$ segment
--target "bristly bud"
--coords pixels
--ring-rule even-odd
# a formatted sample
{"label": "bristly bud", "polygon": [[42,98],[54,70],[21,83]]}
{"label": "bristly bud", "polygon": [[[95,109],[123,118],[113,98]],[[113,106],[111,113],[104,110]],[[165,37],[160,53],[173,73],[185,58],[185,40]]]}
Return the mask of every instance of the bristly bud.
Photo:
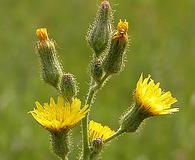
{"label": "bristly bud", "polygon": [[96,139],[92,141],[92,148],[93,152],[98,153],[100,152],[103,146],[103,142],[100,138],[96,138]]}
{"label": "bristly bud", "polygon": [[40,28],[36,30],[36,34],[39,41],[38,41],[36,46],[40,60],[42,72],[42,77],[45,82],[57,88],[59,81],[60,78],[62,74],[62,68],[57,56],[57,54],[54,43],[53,41],[49,39],[46,28]]}
{"label": "bristly bud", "polygon": [[121,127],[122,132],[135,132],[138,128],[145,118],[147,118],[146,113],[145,115],[144,110],[142,110],[138,107],[134,105],[133,105],[131,109],[128,111],[127,112],[121,119],[121,124],[120,129]]}
{"label": "bristly bud", "polygon": [[57,155],[55,156],[58,156],[60,159],[65,160],[66,156],[68,155],[69,149],[69,140],[68,133],[66,132],[51,132],[51,143],[53,152]]}
{"label": "bristly bud", "polygon": [[60,91],[63,96],[65,99],[66,100],[70,102],[71,102],[72,98],[73,98],[77,95],[78,89],[77,83],[75,78],[73,74],[68,73],[64,73],[66,74],[63,74],[61,78],[59,88],[60,86]]}
{"label": "bristly bud", "polygon": [[103,70],[102,63],[101,59],[95,59],[91,64],[91,75],[96,82],[99,83],[101,80],[103,74]]}
{"label": "bristly bud", "polygon": [[94,159],[95,160],[96,158],[97,160],[100,155],[100,153],[103,147],[103,142],[100,138],[96,138],[96,139],[92,141],[91,151],[90,158],[90,159]]}
{"label": "bristly bud", "polygon": [[107,47],[110,41],[112,32],[112,12],[111,7],[109,2],[105,0],[106,1],[103,1],[99,7],[99,9],[94,23],[91,28],[90,28],[88,33],[87,40],[89,44],[94,51],[96,57],[99,57],[104,51]]}
{"label": "bristly bud", "polygon": [[118,24],[117,30],[114,34],[112,38],[110,48],[106,57],[104,61],[104,68],[105,72],[109,75],[120,72],[122,69],[124,65],[124,61],[125,57],[124,58],[125,52],[126,47],[127,49],[128,41],[128,33],[127,35],[128,29],[128,22],[124,22],[120,20]]}

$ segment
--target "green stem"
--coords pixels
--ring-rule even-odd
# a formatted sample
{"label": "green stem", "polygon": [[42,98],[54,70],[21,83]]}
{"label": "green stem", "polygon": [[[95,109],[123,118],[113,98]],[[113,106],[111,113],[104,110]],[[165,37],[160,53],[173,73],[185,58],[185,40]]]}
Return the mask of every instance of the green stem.
{"label": "green stem", "polygon": [[123,131],[119,128],[117,132],[116,132],[108,138],[105,140],[104,139],[104,143],[108,143],[109,142],[113,139],[121,135],[122,133],[123,135]]}
{"label": "green stem", "polygon": [[91,153],[90,158],[90,160],[97,160],[99,156],[99,153]]}
{"label": "green stem", "polygon": [[[82,133],[83,147],[83,151],[82,160],[88,160],[90,157],[90,153],[88,137],[88,129],[89,115],[89,111],[84,119],[83,117],[82,124]],[[91,105],[93,101],[93,99],[98,90],[100,89],[105,81],[108,77],[110,75],[105,74],[100,83],[92,85],[92,84],[91,82],[90,88],[88,92],[85,104],[88,104],[91,109]],[[92,81],[93,83],[93,80]]]}
{"label": "green stem", "polygon": [[[84,119],[83,117],[82,124],[82,131],[83,147],[83,155],[82,159],[85,160],[89,159],[90,149],[89,150],[88,134],[88,127],[89,115],[89,111]],[[95,91],[93,87],[90,87],[87,98],[86,103],[87,104],[88,104],[90,108],[91,104],[91,103],[95,93]]]}

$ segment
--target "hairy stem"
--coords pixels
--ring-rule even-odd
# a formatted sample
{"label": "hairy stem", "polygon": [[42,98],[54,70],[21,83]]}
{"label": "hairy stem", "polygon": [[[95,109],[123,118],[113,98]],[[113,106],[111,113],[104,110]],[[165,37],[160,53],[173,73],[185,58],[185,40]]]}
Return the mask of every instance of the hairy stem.
{"label": "hairy stem", "polygon": [[97,160],[99,156],[99,153],[91,153],[90,156],[90,160]]}
{"label": "hairy stem", "polygon": [[123,134],[123,131],[119,128],[117,132],[116,132],[108,138],[105,140],[104,139],[104,143],[108,143],[109,142],[113,139],[116,138],[122,134]]}
{"label": "hairy stem", "polygon": [[[83,151],[82,160],[88,160],[90,157],[90,152],[88,138],[88,129],[89,115],[89,111],[84,119],[83,117],[82,124],[82,133],[83,147]],[[92,84],[94,83],[91,83],[87,96],[85,104],[88,104],[90,108],[93,102],[93,100],[97,92],[103,85],[106,80],[109,76],[109,75],[105,74],[107,75],[104,75],[101,81],[99,82],[101,83],[97,83],[93,85]]]}

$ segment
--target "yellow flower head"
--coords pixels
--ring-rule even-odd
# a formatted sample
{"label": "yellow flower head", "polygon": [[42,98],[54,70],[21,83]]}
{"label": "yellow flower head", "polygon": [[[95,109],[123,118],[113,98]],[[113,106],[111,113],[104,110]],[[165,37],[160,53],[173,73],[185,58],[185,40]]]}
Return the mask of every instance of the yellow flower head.
{"label": "yellow flower head", "polygon": [[128,32],[127,34],[128,30],[128,23],[125,19],[124,23],[120,18],[117,28],[117,32],[115,33],[113,38],[115,39],[116,38],[123,38],[128,39]]}
{"label": "yellow flower head", "polygon": [[43,104],[43,106],[38,102],[34,103],[36,104],[36,108],[32,111],[30,112],[37,122],[41,125],[48,130],[52,132],[56,132],[65,131],[72,128],[73,127],[83,118],[84,118],[89,109],[87,105],[80,109],[81,105],[81,101],[78,99],[73,99],[72,103],[65,102],[63,98],[64,97],[59,96],[58,98],[58,102],[56,104],[51,96],[50,100],[50,104],[46,103]]}
{"label": "yellow flower head", "polygon": [[101,139],[103,141],[109,137],[114,133],[116,132],[112,130],[107,126],[103,126],[99,123],[92,121],[90,121],[89,126],[89,141],[91,142],[96,139]]}
{"label": "yellow flower head", "polygon": [[41,41],[45,41],[49,40],[48,33],[47,34],[47,29],[45,28],[38,28],[36,31],[37,38]]}
{"label": "yellow flower head", "polygon": [[150,74],[147,78],[143,79],[143,75],[142,74],[138,82],[137,83],[136,89],[134,97],[136,102],[141,108],[144,111],[150,116],[160,115],[171,114],[179,111],[179,108],[170,108],[173,103],[177,102],[177,99],[172,97],[171,92],[163,92],[161,88],[160,87],[160,83],[155,84],[153,80],[149,77],[151,77]]}

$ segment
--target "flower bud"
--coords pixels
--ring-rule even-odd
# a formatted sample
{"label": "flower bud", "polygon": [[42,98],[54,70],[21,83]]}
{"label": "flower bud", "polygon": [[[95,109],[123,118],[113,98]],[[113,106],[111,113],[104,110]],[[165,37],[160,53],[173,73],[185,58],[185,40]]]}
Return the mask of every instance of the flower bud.
{"label": "flower bud", "polygon": [[68,155],[69,149],[69,140],[68,133],[66,132],[51,132],[51,143],[53,152],[57,155],[55,156],[57,156],[63,160],[64,160],[67,155]]}
{"label": "flower bud", "polygon": [[93,152],[98,153],[100,152],[103,146],[103,142],[100,138],[96,138],[96,139],[92,141],[92,148]]}
{"label": "flower bud", "polygon": [[93,61],[91,65],[91,75],[93,78],[97,83],[100,82],[103,74],[102,61],[99,59],[97,59]]}
{"label": "flower bud", "polygon": [[99,159],[101,151],[102,151],[103,145],[103,141],[99,138],[97,138],[93,140],[92,143],[91,150],[90,159],[95,159],[93,160],[98,159]]}
{"label": "flower bud", "polygon": [[65,73],[61,78],[60,85],[59,84],[61,94],[62,94],[65,99],[66,100],[71,101],[73,97],[74,98],[77,94],[78,90],[76,89],[78,89],[76,79],[75,81],[74,75],[69,73]]}
{"label": "flower bud", "polygon": [[104,69],[105,71],[108,75],[120,72],[122,69],[124,65],[124,61],[125,49],[127,48],[128,40],[128,33],[127,35],[128,27],[128,22],[124,22],[120,20],[118,24],[118,27],[116,32],[113,36],[111,42],[110,48],[108,53],[106,57],[105,56],[104,65]]}
{"label": "flower bud", "polygon": [[57,56],[57,54],[54,43],[53,41],[49,39],[46,28],[40,28],[36,30],[36,34],[39,41],[38,41],[36,46],[40,60],[41,66],[42,72],[41,70],[43,80],[47,83],[57,88],[59,81],[60,78],[62,74],[62,68]]}
{"label": "flower bud", "polygon": [[111,7],[108,1],[107,2],[106,0],[102,2],[100,6],[94,23],[90,28],[88,33],[87,40],[89,44],[94,51],[96,57],[99,57],[103,52],[106,48],[110,40],[112,32],[112,27],[111,29],[112,21],[112,14]]}

